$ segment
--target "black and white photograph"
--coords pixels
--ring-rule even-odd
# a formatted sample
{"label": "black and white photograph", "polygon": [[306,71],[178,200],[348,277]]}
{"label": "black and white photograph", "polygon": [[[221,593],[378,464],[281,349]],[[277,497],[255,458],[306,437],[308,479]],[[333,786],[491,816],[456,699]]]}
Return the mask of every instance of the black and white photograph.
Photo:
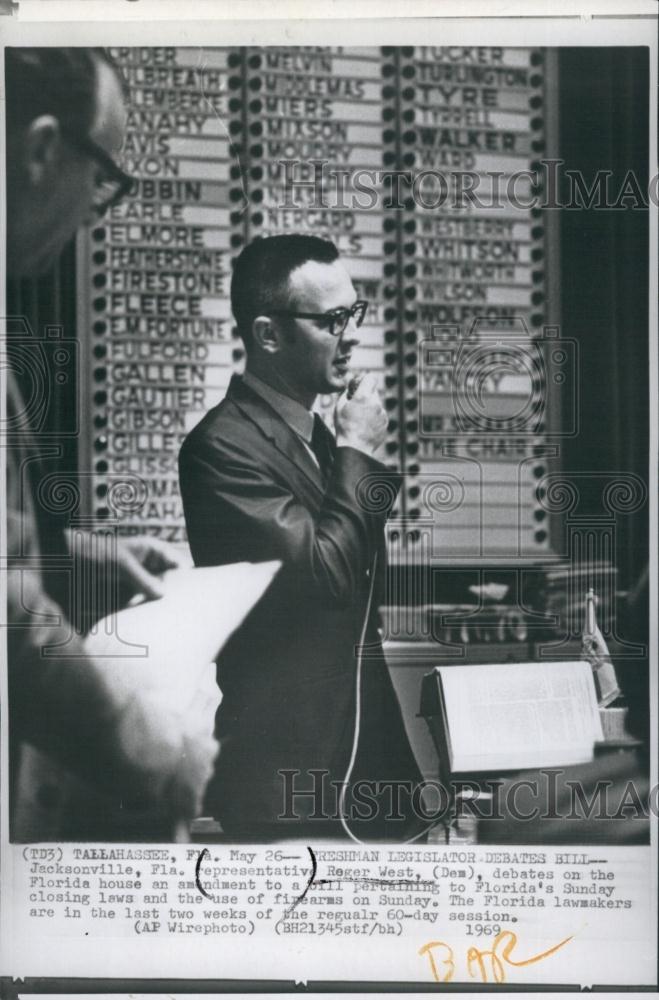
{"label": "black and white photograph", "polygon": [[[375,980],[433,983],[656,984],[656,620],[657,266],[656,19],[518,25],[519,20],[359,22],[152,24],[17,26],[3,29],[5,242],[2,452],[6,483],[1,599],[6,683],[3,692],[3,952],[9,936],[25,958],[31,938],[82,948],[70,972],[50,953],[21,975],[114,976],[141,951],[150,976],[167,977],[186,949],[199,960],[193,978],[289,979],[319,952],[347,963],[311,979]],[[254,970],[249,947],[278,939],[285,950]],[[615,928],[628,953],[600,955]]]}

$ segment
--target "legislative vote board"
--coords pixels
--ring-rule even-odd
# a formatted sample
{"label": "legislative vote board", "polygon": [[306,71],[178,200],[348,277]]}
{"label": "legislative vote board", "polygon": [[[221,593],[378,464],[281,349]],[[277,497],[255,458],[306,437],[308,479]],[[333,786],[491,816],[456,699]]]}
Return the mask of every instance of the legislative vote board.
{"label": "legislative vote board", "polygon": [[[541,482],[548,469],[547,413],[565,354],[553,346],[546,307],[546,237],[541,209],[532,206],[533,168],[544,154],[548,70],[544,51],[519,48],[420,48],[123,48],[112,51],[129,84],[129,118],[123,165],[136,178],[133,192],[81,241],[81,321],[93,331],[87,369],[92,425],[82,468],[90,470],[89,513],[115,523],[122,533],[146,531],[183,543],[186,535],[177,478],[177,455],[185,435],[224,394],[232,373],[243,369],[244,352],[230,313],[231,259],[254,237],[301,231],[335,240],[360,298],[371,303],[353,357],[355,369],[377,372],[391,422],[382,460],[406,474],[389,529],[400,558],[437,554],[446,560],[540,558],[551,553]],[[320,413],[330,420],[332,398],[319,400]],[[464,196],[477,177],[476,199]],[[519,171],[513,193],[506,183]]]}

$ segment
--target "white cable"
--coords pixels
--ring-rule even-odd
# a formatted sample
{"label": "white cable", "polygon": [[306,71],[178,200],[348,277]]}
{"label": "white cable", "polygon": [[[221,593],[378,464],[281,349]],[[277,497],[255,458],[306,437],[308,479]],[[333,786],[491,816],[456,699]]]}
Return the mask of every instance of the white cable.
{"label": "white cable", "polygon": [[[369,593],[359,641],[355,679],[355,720],[351,755],[342,785],[339,800],[339,817],[343,828],[348,837],[355,843],[363,846],[364,842],[354,835],[348,827],[344,813],[345,797],[356,759],[360,730],[362,653],[365,643],[371,610],[376,574],[378,557],[376,552],[373,560]],[[425,835],[434,822],[428,821],[428,827],[412,837],[400,843],[411,843]]]}
{"label": "white cable", "polygon": [[361,708],[361,686],[362,654],[369,622],[377,567],[377,551],[371,568],[371,577],[368,598],[359,641],[355,679],[355,719],[351,754],[341,789],[339,800],[339,813],[340,821],[347,836],[354,842],[361,845],[363,842],[352,833],[347,824],[344,814],[345,797],[355,763],[359,739]]}

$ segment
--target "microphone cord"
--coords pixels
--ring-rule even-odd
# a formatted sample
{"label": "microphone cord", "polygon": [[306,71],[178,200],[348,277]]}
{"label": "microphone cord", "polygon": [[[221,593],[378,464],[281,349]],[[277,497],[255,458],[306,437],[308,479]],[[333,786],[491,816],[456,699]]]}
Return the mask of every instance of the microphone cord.
{"label": "microphone cord", "polygon": [[[356,844],[364,845],[363,841],[353,834],[348,825],[345,814],[345,798],[356,760],[360,730],[361,708],[361,683],[363,654],[371,611],[377,570],[378,556],[376,551],[371,568],[371,576],[369,592],[359,640],[355,678],[355,717],[353,733],[353,740],[350,758],[342,784],[339,799],[339,816],[341,824],[347,836]],[[405,844],[412,843],[426,834],[435,821],[428,821],[428,825],[417,834],[401,842]]]}

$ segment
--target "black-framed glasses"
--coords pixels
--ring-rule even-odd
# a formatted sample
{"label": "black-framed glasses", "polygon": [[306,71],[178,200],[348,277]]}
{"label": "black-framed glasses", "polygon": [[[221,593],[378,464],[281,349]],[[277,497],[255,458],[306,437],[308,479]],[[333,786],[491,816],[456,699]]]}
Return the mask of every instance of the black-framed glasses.
{"label": "black-framed glasses", "polygon": [[323,313],[298,312],[283,310],[271,310],[273,315],[286,316],[293,318],[312,319],[326,327],[331,336],[339,337],[343,334],[351,318],[353,318],[357,327],[362,326],[369,304],[367,300],[357,300],[351,308],[342,307]]}
{"label": "black-framed glasses", "polygon": [[96,178],[92,204],[93,210],[102,216],[109,208],[120,201],[129,191],[133,184],[133,178],[122,169],[102,147],[89,137],[77,135],[64,129],[67,138],[76,148],[92,157],[101,170],[100,175]]}

